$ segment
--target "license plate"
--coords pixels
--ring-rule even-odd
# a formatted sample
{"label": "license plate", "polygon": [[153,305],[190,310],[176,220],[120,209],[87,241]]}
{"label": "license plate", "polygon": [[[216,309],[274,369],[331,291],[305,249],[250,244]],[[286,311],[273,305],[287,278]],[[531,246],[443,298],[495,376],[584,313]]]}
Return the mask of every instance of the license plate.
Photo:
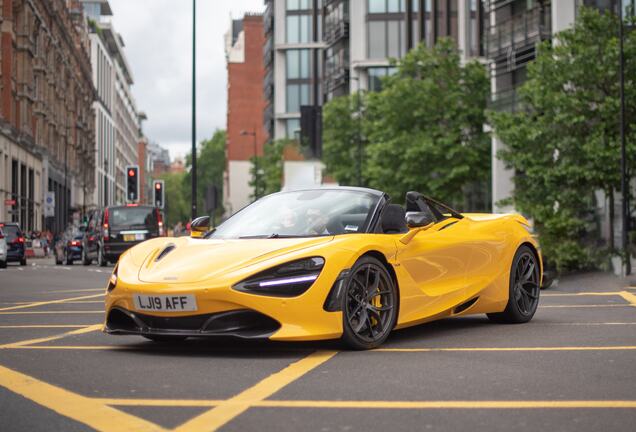
{"label": "license plate", "polygon": [[133,297],[135,309],[139,311],[155,311],[168,312],[191,311],[197,311],[196,299],[194,295],[144,295],[134,294]]}
{"label": "license plate", "polygon": [[134,234],[124,234],[123,237],[124,241],[131,241],[144,240],[145,238],[145,234],[141,233],[136,233]]}

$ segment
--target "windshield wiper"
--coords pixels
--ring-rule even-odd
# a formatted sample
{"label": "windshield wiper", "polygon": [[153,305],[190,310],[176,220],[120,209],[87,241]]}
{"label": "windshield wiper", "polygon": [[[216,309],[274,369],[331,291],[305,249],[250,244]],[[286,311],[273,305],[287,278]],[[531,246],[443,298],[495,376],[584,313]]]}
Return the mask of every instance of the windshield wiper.
{"label": "windshield wiper", "polygon": [[245,239],[270,238],[293,238],[302,237],[304,236],[296,235],[282,235],[277,233],[273,233],[271,234],[256,235],[244,236],[240,236],[239,239]]}

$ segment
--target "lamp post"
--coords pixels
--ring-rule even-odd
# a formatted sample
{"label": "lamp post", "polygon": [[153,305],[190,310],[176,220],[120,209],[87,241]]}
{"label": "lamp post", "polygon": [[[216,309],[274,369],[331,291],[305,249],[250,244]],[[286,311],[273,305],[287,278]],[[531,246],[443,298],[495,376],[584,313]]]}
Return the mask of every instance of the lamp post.
{"label": "lamp post", "polygon": [[363,157],[362,152],[362,115],[361,108],[360,85],[360,76],[351,76],[350,79],[356,81],[357,87],[356,95],[357,97],[357,119],[358,123],[357,144],[357,154],[358,158],[357,165],[357,182],[358,186],[363,187],[362,174],[362,161]]}
{"label": "lamp post", "polygon": [[191,160],[192,164],[191,173],[191,205],[192,221],[197,217],[197,172],[196,137],[196,78],[195,74],[196,70],[196,0],[192,0],[192,5],[192,75],[192,115]]}
{"label": "lamp post", "polygon": [[624,67],[625,63],[624,54],[624,30],[622,1],[618,0],[619,33],[619,74],[620,88],[620,130],[621,152],[621,170],[622,220],[622,247],[624,256],[625,270],[625,275],[631,275],[631,259],[629,251],[628,233],[629,229],[629,184],[627,172],[627,162],[625,132],[625,105],[624,82]]}
{"label": "lamp post", "polygon": [[259,181],[258,162],[257,145],[256,134],[254,130],[251,131],[243,130],[240,133],[241,136],[252,136],[253,140],[253,144],[254,166],[254,200],[258,200],[258,185]]}

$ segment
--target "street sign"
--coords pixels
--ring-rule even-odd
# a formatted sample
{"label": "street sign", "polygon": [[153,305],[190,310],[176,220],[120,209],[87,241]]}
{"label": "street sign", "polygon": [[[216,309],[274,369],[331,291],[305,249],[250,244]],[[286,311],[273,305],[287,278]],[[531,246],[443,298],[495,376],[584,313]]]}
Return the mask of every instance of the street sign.
{"label": "street sign", "polygon": [[14,199],[5,199],[4,204],[7,206],[14,206],[16,204],[16,200]]}
{"label": "street sign", "polygon": [[47,217],[54,217],[55,215],[55,192],[51,191],[49,191],[45,193],[44,211],[44,216]]}

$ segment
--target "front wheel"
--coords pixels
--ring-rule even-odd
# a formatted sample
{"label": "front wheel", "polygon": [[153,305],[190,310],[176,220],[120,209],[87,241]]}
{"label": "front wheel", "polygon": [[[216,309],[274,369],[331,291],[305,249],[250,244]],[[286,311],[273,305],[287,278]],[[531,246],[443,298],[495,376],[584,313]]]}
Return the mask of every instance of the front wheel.
{"label": "front wheel", "polygon": [[23,257],[20,261],[20,265],[22,266],[26,266],[27,262],[26,257],[24,259]]}
{"label": "front wheel", "polygon": [[84,247],[82,250],[82,264],[86,266],[90,265],[92,262],[92,260],[88,258],[88,256]]}
{"label": "front wheel", "polygon": [[65,251],[65,265],[69,265],[67,266],[73,265],[73,260],[72,260],[70,255],[69,255],[68,251]]}
{"label": "front wheel", "polygon": [[540,273],[539,264],[535,255],[531,249],[527,246],[521,246],[517,251],[514,257],[509,280],[509,298],[506,308],[503,312],[487,314],[488,318],[493,321],[500,323],[524,323],[530,321],[534,315],[538,306],[540,291]]}
{"label": "front wheel", "polygon": [[378,260],[372,257],[363,257],[356,262],[347,281],[347,287],[342,301],[343,321],[343,331],[342,340],[348,347],[359,350],[375,348],[380,345],[387,339],[397,320],[397,309],[398,299],[396,286],[384,265]]}
{"label": "front wheel", "polygon": [[0,260],[0,268],[4,269],[5,268],[7,267],[7,262],[6,260],[2,260],[1,262]]}

